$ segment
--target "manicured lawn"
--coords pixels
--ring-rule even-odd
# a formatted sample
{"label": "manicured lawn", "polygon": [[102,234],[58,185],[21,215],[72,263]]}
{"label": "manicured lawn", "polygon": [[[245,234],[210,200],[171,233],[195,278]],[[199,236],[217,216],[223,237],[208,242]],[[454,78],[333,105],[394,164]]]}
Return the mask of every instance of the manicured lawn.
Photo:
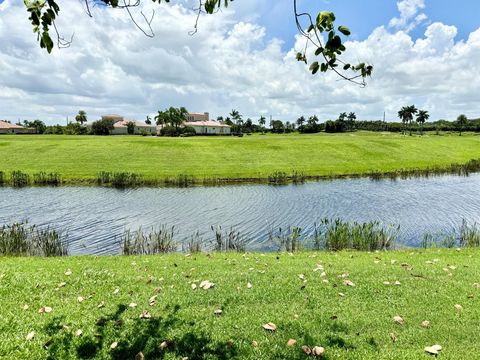
{"label": "manicured lawn", "polygon": [[[133,359],[140,351],[148,358],[180,359],[183,355],[191,359],[235,358],[248,359],[307,359],[300,346],[323,346],[327,359],[429,359],[423,347],[439,344],[443,347],[439,359],[478,359],[478,333],[480,321],[480,251],[466,249],[458,250],[435,249],[373,253],[344,252],[340,253],[260,254],[220,254],[184,256],[180,254],[148,257],[79,257],[48,259],[42,258],[0,258],[0,357],[8,359],[35,359],[100,358]],[[192,283],[199,285],[203,279],[215,283],[212,289],[192,289]],[[275,332],[264,330],[261,326],[271,321],[278,327]],[[51,307],[51,313],[38,313],[41,307]],[[392,319],[399,315],[404,321],[403,326]],[[141,319],[140,314],[146,310],[151,318]],[[296,346],[287,347],[288,339],[296,340]],[[430,321],[428,327],[420,326],[424,320]],[[221,308],[222,315],[213,314]]]}
{"label": "manicured lawn", "polygon": [[276,171],[290,173],[295,170],[311,176],[328,176],[346,174],[360,174],[376,171],[384,172],[402,169],[422,168],[455,163],[463,163],[480,157],[480,137],[473,135],[413,136],[360,132],[347,134],[281,135],[256,135],[242,137],[214,137],[168,138],[129,136],[96,137],[88,136],[0,136],[0,171],[8,172],[16,170],[32,173],[43,171],[60,173],[65,180],[93,179],[99,171],[131,172],[141,174],[148,179],[163,179],[168,176],[188,175],[200,178],[264,178]]}

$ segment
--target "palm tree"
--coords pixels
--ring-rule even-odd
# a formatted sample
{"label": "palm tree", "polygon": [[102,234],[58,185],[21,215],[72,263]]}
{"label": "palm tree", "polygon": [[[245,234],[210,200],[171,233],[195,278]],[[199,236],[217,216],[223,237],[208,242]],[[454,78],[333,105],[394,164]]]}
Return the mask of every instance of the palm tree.
{"label": "palm tree", "polygon": [[428,111],[423,110],[419,110],[417,116],[416,121],[420,126],[420,134],[423,135],[423,124],[428,120],[430,116],[428,113]]}
{"label": "palm tree", "polygon": [[259,119],[258,121],[259,125],[263,128],[265,126],[266,122],[266,118],[262,115]]}
{"label": "palm tree", "polygon": [[158,111],[157,115],[154,117],[154,121],[155,119],[157,125],[164,125],[168,123],[168,116],[167,111]]}
{"label": "palm tree", "polygon": [[348,123],[348,129],[350,130],[354,130],[355,127],[355,123],[354,123],[357,117],[356,116],[355,112],[350,112],[347,117]]}
{"label": "palm tree", "polygon": [[459,130],[459,136],[463,135],[462,134],[462,131],[466,126],[468,123],[468,119],[466,115],[462,114],[457,117],[456,124]]}
{"label": "palm tree", "polygon": [[298,126],[299,127],[303,126],[303,125],[306,121],[305,117],[302,114],[302,116],[298,118],[296,122]]}
{"label": "palm tree", "polygon": [[152,122],[151,121],[150,115],[149,117],[147,114],[145,122],[147,125],[151,125]]}
{"label": "palm tree", "polygon": [[342,114],[341,112],[338,118],[339,121],[345,121],[346,117],[347,119],[347,114],[346,112],[342,112]]}
{"label": "palm tree", "polygon": [[412,135],[412,132],[411,125],[413,121],[413,115],[417,113],[418,111],[414,104],[410,106],[406,106],[402,107],[400,111],[398,112],[398,116],[402,121],[404,125],[404,133],[405,135],[406,131],[407,124],[410,124],[410,135]]}
{"label": "palm tree", "polygon": [[308,125],[312,126],[316,126],[318,121],[319,121],[318,117],[315,115],[311,116],[310,116],[307,122],[308,124]]}
{"label": "palm tree", "polygon": [[80,110],[76,116],[75,119],[81,125],[83,125],[84,122],[87,122],[87,115],[85,111],[84,110]]}

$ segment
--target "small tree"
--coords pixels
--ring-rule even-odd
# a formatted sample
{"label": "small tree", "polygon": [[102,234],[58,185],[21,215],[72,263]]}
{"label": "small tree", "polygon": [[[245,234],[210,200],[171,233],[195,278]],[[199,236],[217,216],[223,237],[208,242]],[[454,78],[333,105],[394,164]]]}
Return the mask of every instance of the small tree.
{"label": "small tree", "polygon": [[303,126],[306,121],[305,117],[303,115],[297,119],[296,122],[298,126],[299,127]]}
{"label": "small tree", "polygon": [[98,120],[92,123],[92,134],[97,135],[109,135],[110,131],[114,129],[114,124],[112,120],[104,119],[100,120]]}
{"label": "small tree", "polygon": [[462,114],[458,116],[456,122],[456,126],[459,131],[459,136],[463,135],[462,134],[462,131],[465,129],[468,124],[468,119],[466,115]]}
{"label": "small tree", "polygon": [[84,110],[80,110],[76,116],[75,119],[81,125],[83,125],[83,123],[87,122],[87,115],[85,111]]}
{"label": "small tree", "polygon": [[37,134],[44,134],[47,128],[46,124],[42,121],[37,119],[38,120],[30,121],[24,120],[23,125],[24,126],[28,128],[35,128]]}
{"label": "small tree", "polygon": [[135,131],[135,123],[131,121],[126,124],[127,128],[127,132],[129,135],[133,135]]}
{"label": "small tree", "polygon": [[423,135],[423,127],[424,123],[428,120],[430,115],[429,116],[428,111],[423,110],[419,110],[418,113],[416,120],[420,127],[420,134]]}

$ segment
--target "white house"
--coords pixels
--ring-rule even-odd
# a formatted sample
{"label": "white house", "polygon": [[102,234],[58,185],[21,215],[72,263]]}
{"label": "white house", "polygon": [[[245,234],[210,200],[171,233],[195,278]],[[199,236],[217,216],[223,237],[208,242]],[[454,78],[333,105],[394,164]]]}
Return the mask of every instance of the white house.
{"label": "white house", "polygon": [[197,135],[231,135],[231,129],[229,125],[220,122],[208,120],[209,121],[188,121],[183,124],[185,125],[194,128]]}
{"label": "white house", "polygon": [[[149,125],[145,123],[131,119],[129,119],[119,115],[110,114],[108,115],[103,115],[101,120],[109,120],[113,122],[114,129],[110,131],[111,135],[128,135],[128,124],[133,122],[134,126],[134,134],[149,134],[154,135],[157,133],[157,129],[155,125]],[[91,124],[88,124],[87,127],[91,127]]]}

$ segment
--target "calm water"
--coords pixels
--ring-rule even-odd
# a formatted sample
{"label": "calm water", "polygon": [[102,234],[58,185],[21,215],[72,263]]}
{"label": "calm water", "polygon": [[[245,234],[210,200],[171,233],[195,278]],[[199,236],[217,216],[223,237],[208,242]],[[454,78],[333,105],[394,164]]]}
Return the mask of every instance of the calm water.
{"label": "calm water", "polygon": [[214,238],[210,226],[222,225],[225,230],[233,226],[250,240],[249,249],[269,249],[268,232],[273,228],[289,226],[299,226],[307,232],[312,231],[314,222],[326,217],[340,217],[346,220],[366,221],[377,220],[385,224],[399,224],[401,228],[399,243],[418,247],[424,233],[451,232],[453,228],[459,226],[463,218],[470,222],[480,222],[480,174],[467,177],[446,176],[427,179],[391,180],[373,181],[368,179],[338,180],[283,186],[251,185],[203,188],[146,188],[122,190],[106,188],[71,187],[49,188],[28,188],[22,189],[0,188],[0,225],[27,220],[32,224],[52,226],[68,230],[69,249],[71,254],[119,254],[119,236],[127,229],[147,228],[161,224],[176,225],[176,239],[181,240],[189,237],[198,230],[207,238]]}

